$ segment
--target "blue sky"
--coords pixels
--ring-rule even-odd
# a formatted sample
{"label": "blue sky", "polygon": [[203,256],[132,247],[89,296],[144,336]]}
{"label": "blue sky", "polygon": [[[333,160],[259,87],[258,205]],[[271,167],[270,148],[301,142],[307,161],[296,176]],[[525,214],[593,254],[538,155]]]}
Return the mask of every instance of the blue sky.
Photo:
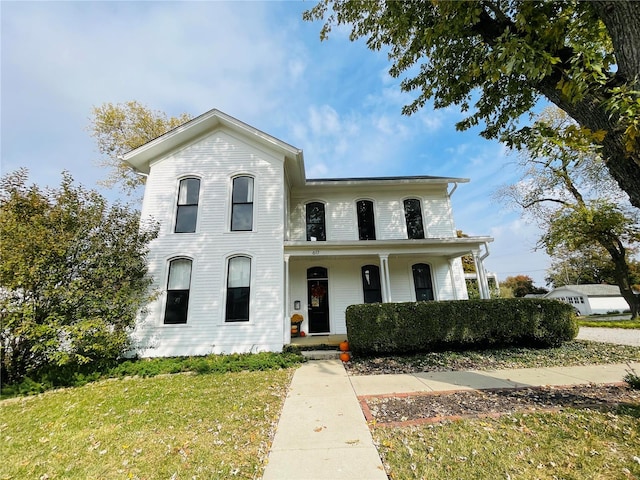
{"label": "blue sky", "polygon": [[[434,110],[430,105],[408,118],[400,110],[412,97],[399,91],[399,80],[389,77],[386,53],[369,51],[363,42],[351,42],[345,29],[334,30],[326,42],[319,42],[320,23],[302,22],[302,12],[314,4],[308,2],[13,2],[1,1],[1,134],[2,174],[27,166],[32,181],[42,185],[59,185],[61,170],[67,170],[83,185],[94,188],[108,173],[95,163],[99,156],[87,129],[92,106],[134,100],[174,116],[184,112],[196,116],[214,107],[303,150],[308,178],[414,175],[469,177],[472,182],[460,185],[452,199],[456,227],[471,235],[493,235],[486,267],[501,279],[518,274],[530,275],[540,287],[550,260],[541,252],[532,252],[540,231],[491,198],[498,186],[518,180],[513,158],[499,142],[483,140],[476,130],[457,132],[454,124],[463,117],[456,108]],[[111,199],[119,198],[119,192],[102,190]]]}

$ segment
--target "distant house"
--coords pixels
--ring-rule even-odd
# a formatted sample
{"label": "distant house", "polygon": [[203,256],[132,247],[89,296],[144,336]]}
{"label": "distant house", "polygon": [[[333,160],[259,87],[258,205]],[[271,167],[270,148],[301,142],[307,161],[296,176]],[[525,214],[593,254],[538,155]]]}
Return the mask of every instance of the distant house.
{"label": "distant house", "polygon": [[351,304],[378,302],[400,302],[468,299],[461,256],[472,255],[478,272],[481,296],[487,299],[489,290],[483,262],[488,255],[489,236],[457,238],[450,197],[464,178],[425,176],[308,179],[305,174],[303,151],[217,110],[212,110],[126,154],[122,159],[147,179],[142,207],[142,219],[155,219],[160,225],[159,236],[149,245],[148,264],[157,296],[140,315],[134,336],[140,356],[162,356],[279,350],[290,341],[292,316],[303,319],[300,329],[311,336],[346,333],[345,310]]}
{"label": "distant house", "polygon": [[557,299],[574,306],[582,315],[600,314],[617,311],[622,312],[629,309],[629,306],[621,295],[619,287],[614,285],[594,284],[586,284],[584,285],[567,285],[559,287],[546,294],[544,298]]}

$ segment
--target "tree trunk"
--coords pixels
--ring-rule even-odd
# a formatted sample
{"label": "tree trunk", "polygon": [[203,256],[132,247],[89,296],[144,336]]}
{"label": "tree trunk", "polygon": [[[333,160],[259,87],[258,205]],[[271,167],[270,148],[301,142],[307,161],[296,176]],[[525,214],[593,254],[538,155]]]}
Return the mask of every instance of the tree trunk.
{"label": "tree trunk", "polygon": [[[535,87],[552,102],[567,113],[582,126],[589,128],[593,131],[604,130],[607,134],[602,144],[602,155],[609,171],[622,190],[628,194],[631,202],[635,207],[640,208],[640,151],[637,146],[632,152],[626,150],[624,139],[625,125],[621,124],[619,117],[606,109],[604,103],[610,96],[610,86],[603,86],[599,91],[595,91],[580,101],[573,103],[567,100],[556,87],[559,77],[552,75],[539,82]],[[606,26],[614,47],[618,69],[612,79],[612,84],[620,86],[626,84],[631,90],[640,90],[640,1],[608,1],[592,1],[591,6]]]}
{"label": "tree trunk", "polygon": [[631,288],[630,274],[628,265],[626,261],[626,251],[619,242],[617,246],[613,243],[601,242],[602,246],[609,252],[615,267],[615,273],[616,281],[620,289],[621,295],[629,305],[632,319],[638,319],[640,312],[640,295],[636,295]]}

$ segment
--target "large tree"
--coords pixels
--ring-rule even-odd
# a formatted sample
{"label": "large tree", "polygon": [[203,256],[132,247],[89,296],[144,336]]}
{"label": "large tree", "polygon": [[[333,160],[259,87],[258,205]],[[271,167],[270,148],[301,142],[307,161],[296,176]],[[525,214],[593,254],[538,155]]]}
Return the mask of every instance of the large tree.
{"label": "large tree", "polygon": [[620,287],[621,293],[629,305],[634,319],[640,311],[640,297],[634,294],[632,287],[634,281],[630,267],[631,258],[629,248],[640,241],[640,229],[637,209],[633,209],[626,201],[624,193],[618,189],[609,175],[597,148],[591,142],[591,136],[584,137],[583,133],[563,111],[552,107],[545,109],[534,124],[528,146],[520,156],[520,166],[523,172],[521,181],[504,189],[501,193],[502,197],[511,200],[522,209],[523,214],[533,218],[545,232],[539,242],[552,257],[558,252],[576,252],[595,247],[599,247],[606,252],[613,265],[615,282]]}
{"label": "large tree", "polygon": [[306,20],[325,20],[321,35],[324,40],[334,25],[351,24],[351,39],[364,37],[370,49],[388,48],[391,63],[390,74],[395,77],[403,77],[401,90],[418,93],[415,100],[404,108],[404,113],[414,113],[432,98],[437,109],[456,104],[470,115],[456,126],[463,130],[484,121],[486,127],[482,133],[487,138],[500,138],[517,147],[527,137],[528,129],[518,129],[517,120],[544,96],[567,113],[602,146],[601,153],[612,176],[629,196],[633,205],[640,208],[640,1],[530,1],[508,0],[434,1],[413,0],[395,1],[322,0],[303,15]]}
{"label": "large tree", "polygon": [[126,192],[130,192],[144,182],[144,177],[135,174],[129,165],[125,164],[120,157],[124,154],[184,123],[192,118],[189,114],[184,113],[176,117],[171,117],[163,112],[153,110],[135,100],[117,104],[107,103],[93,108],[89,127],[91,135],[96,141],[98,150],[101,155],[99,163],[109,168],[109,173],[107,177],[102,183],[110,187],[118,185]]}
{"label": "large tree", "polygon": [[[545,279],[548,285],[556,288],[563,285],[576,284],[617,284],[615,273],[615,266],[608,253],[601,245],[586,245],[576,250],[571,250],[565,247],[556,248],[549,268],[546,273]],[[627,261],[630,273],[630,281],[634,290],[640,290],[640,262],[632,259]]]}
{"label": "large tree", "polygon": [[75,185],[70,175],[64,173],[61,185],[54,189],[42,189],[35,185],[27,185],[27,170],[19,170],[0,179],[0,236],[2,243],[0,258],[0,344],[2,381],[18,381],[23,377],[51,365],[77,368],[85,364],[97,368],[116,359],[129,347],[129,334],[139,309],[148,302],[150,279],[147,275],[146,256],[148,242],[157,234],[157,227],[151,224],[140,229],[138,212],[124,205],[111,205],[97,192]]}

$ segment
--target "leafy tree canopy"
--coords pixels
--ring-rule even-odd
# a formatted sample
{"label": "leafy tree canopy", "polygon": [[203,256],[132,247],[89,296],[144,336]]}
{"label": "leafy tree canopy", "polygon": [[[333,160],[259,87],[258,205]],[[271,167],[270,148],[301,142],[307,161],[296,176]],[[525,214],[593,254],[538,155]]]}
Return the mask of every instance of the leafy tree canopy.
{"label": "leafy tree canopy", "polygon": [[633,280],[631,276],[629,248],[639,241],[638,210],[629,206],[623,192],[619,190],[608,174],[599,150],[564,112],[555,108],[548,108],[539,116],[532,129],[528,148],[522,151],[520,158],[520,167],[524,172],[521,181],[504,189],[500,194],[521,208],[524,214],[533,218],[544,231],[539,243],[553,257],[558,254],[565,257],[567,252],[582,252],[600,248],[612,263],[615,282],[620,288],[622,295],[629,304],[633,317],[637,316],[640,310],[640,299],[632,291]]}
{"label": "leafy tree canopy", "polygon": [[499,138],[518,147],[528,140],[529,128],[518,129],[517,120],[532,108],[542,95],[571,116],[585,135],[602,147],[601,153],[612,176],[630,198],[633,205],[640,207],[640,1],[531,1],[509,0],[443,1],[384,1],[322,0],[303,15],[306,20],[325,20],[320,37],[325,39],[334,25],[351,25],[351,39],[365,38],[370,50],[387,48],[391,62],[390,75],[402,78],[401,87],[403,91],[415,93],[415,99],[402,110],[407,114],[414,113],[432,98],[436,109],[456,105],[469,115],[456,126],[463,130],[484,121],[483,135],[488,138]]}
{"label": "leafy tree canopy", "polygon": [[109,168],[110,172],[107,178],[102,183],[107,186],[119,185],[124,191],[129,192],[144,182],[144,178],[134,173],[129,166],[120,160],[121,156],[130,151],[180,125],[190,120],[191,116],[185,113],[175,117],[169,117],[166,113],[152,110],[136,101],[131,101],[119,104],[106,103],[93,109],[89,127],[91,135],[96,141],[98,150],[101,155],[100,164]]}
{"label": "leafy tree canopy", "polygon": [[[608,253],[604,248],[597,244],[572,250],[562,247],[557,247],[554,251],[554,255],[545,279],[548,285],[556,288],[563,285],[588,284],[617,284],[615,266]],[[640,291],[640,262],[632,259],[628,261],[631,285]]]}
{"label": "leafy tree canopy", "polygon": [[153,225],[140,229],[138,212],[119,204],[111,205],[97,192],[75,185],[71,176],[65,172],[59,188],[42,190],[37,185],[28,185],[26,169],[3,176],[0,182],[0,236],[2,243],[0,262],[0,341],[2,381],[14,381],[51,365],[62,366],[90,365],[99,367],[114,360],[128,348],[128,334],[134,323],[138,311],[149,299],[146,259],[147,245],[156,236],[157,227]]}
{"label": "leafy tree canopy", "polygon": [[544,288],[534,286],[533,278],[526,275],[518,275],[516,276],[510,276],[500,283],[500,287],[511,291],[514,297],[523,297],[529,294],[543,294],[549,292]]}

